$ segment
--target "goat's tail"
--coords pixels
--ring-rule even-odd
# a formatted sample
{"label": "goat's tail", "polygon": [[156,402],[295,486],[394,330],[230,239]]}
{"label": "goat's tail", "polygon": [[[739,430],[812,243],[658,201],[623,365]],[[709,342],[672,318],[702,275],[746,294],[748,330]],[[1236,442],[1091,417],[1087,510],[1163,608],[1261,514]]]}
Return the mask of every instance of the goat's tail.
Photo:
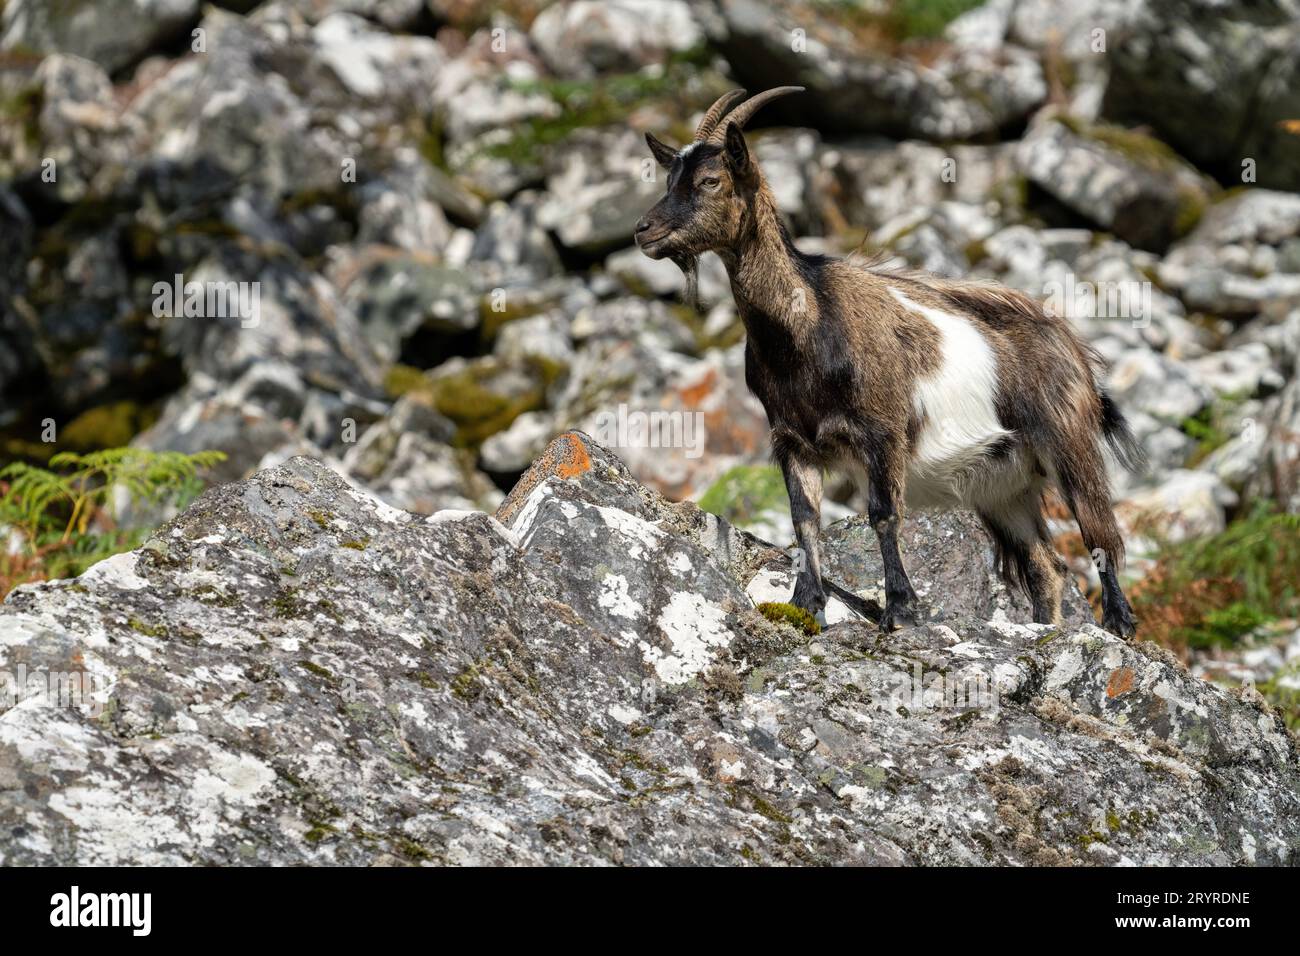
{"label": "goat's tail", "polygon": [[1105,388],[1099,386],[1097,390],[1101,408],[1101,429],[1103,435],[1119,463],[1130,472],[1143,473],[1147,466],[1146,455],[1133,433],[1127,420]]}

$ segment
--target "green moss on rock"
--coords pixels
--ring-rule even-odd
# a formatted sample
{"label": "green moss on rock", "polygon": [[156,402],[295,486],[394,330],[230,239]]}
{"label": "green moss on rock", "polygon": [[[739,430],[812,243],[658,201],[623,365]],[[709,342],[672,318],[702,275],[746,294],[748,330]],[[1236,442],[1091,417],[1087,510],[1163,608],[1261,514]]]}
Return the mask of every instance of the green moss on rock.
{"label": "green moss on rock", "polygon": [[85,411],[63,426],[58,436],[61,450],[87,451],[126,446],[138,434],[153,423],[157,417],[156,412],[142,407],[134,401],[121,401],[94,407]]}
{"label": "green moss on rock", "polygon": [[424,372],[419,369],[406,365],[396,364],[387,371],[384,380],[384,387],[387,394],[392,398],[399,398],[410,392],[425,388],[428,382]]}
{"label": "green moss on rock", "polygon": [[698,504],[702,510],[715,514],[737,524],[747,523],[765,512],[786,510],[788,503],[784,481],[779,470],[772,466],[739,465],[731,469],[716,481],[700,498]]}
{"label": "green moss on rock", "polygon": [[787,624],[810,635],[820,634],[821,627],[814,616],[804,609],[789,603],[779,602],[765,602],[757,605],[757,610],[765,617],[774,623],[781,624]]}

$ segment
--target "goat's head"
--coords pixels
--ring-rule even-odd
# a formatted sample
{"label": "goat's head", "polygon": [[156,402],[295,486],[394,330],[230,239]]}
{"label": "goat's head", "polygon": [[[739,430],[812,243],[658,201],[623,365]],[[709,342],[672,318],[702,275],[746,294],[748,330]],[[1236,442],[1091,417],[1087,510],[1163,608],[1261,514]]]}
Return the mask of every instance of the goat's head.
{"label": "goat's head", "polygon": [[642,253],[654,259],[670,257],[687,273],[690,294],[693,299],[696,260],[701,253],[734,245],[762,180],[741,130],[762,105],[780,96],[802,91],[803,87],[782,87],[767,90],[737,105],[747,95],[743,89],[730,92],[718,99],[699,122],[694,142],[676,151],[648,132],[645,139],[655,159],[668,173],[666,195],[636,223],[635,240]]}

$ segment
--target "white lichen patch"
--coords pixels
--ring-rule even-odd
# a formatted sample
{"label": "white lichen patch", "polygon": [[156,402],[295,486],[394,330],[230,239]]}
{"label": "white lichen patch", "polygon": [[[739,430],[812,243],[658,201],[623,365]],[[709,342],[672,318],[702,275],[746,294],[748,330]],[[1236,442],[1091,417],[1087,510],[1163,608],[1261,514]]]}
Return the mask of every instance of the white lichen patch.
{"label": "white lichen patch", "polygon": [[635,560],[639,560],[645,557],[647,551],[652,552],[656,551],[661,547],[666,534],[663,530],[651,523],[621,510],[597,505],[596,509],[607,527],[612,531],[635,542],[629,549],[629,556]]}
{"label": "white lichen patch", "polygon": [[218,751],[211,755],[209,766],[198,771],[194,779],[194,791],[206,797],[217,798],[231,804],[251,804],[263,789],[270,786],[276,779],[275,772],[263,762],[250,754],[230,754]]}
{"label": "white lichen patch", "polygon": [[1004,661],[995,666],[993,672],[993,686],[999,695],[1010,695],[1019,690],[1026,678],[1025,670],[1018,664]]}
{"label": "white lichen patch", "polygon": [[1057,625],[1013,622],[1007,618],[1005,609],[998,608],[988,623],[999,633],[1005,637],[1016,640],[1029,641],[1035,640],[1057,629]]}
{"label": "white lichen patch", "polygon": [[560,479],[549,477],[532,489],[532,490],[509,525],[521,547],[526,547],[541,510],[543,503],[552,499],[554,486]]}
{"label": "white lichen patch", "polygon": [[1152,688],[1153,695],[1165,701],[1167,706],[1172,710],[1193,713],[1202,718],[1208,718],[1208,710],[1198,702],[1184,695],[1171,681],[1161,681]]}
{"label": "white lichen patch", "polygon": [[159,846],[183,847],[191,843],[193,839],[179,824],[165,805],[136,808],[132,795],[122,793],[112,780],[90,777],[83,786],[71,786],[50,795],[49,808],[72,822],[79,831],[79,862],[84,865],[113,864],[129,861],[137,865],[178,864],[181,860],[175,853],[158,851]]}
{"label": "white lichen patch", "polygon": [[150,586],[149,581],[136,573],[135,567],[139,552],[133,551],[114,555],[94,564],[81,575],[81,582],[84,586],[91,587],[105,585],[125,590],[141,590]]}
{"label": "white lichen patch", "polygon": [[689,557],[685,552],[677,551],[667,557],[666,563],[670,570],[680,576],[688,575],[694,571],[693,565]]}
{"label": "white lichen patch", "polygon": [[628,582],[625,576],[611,573],[606,575],[602,581],[597,599],[599,606],[615,616],[630,619],[635,619],[641,616],[644,610],[642,605],[630,596]]}
{"label": "white lichen patch", "polygon": [[885,806],[885,802],[882,798],[881,793],[870,788],[854,785],[846,785],[836,792],[836,796],[848,803],[853,813],[858,814],[870,813],[881,809]]}
{"label": "white lichen patch", "polygon": [[235,728],[244,731],[268,727],[269,723],[263,716],[239,705],[235,705],[227,708],[224,714],[224,722]]}
{"label": "white lichen patch", "polygon": [[452,523],[458,523],[481,513],[473,510],[463,509],[449,509],[436,511],[425,519],[425,524],[434,525]]}
{"label": "white lichen patch", "polygon": [[700,595],[687,592],[676,592],[661,612],[655,623],[671,645],[671,653],[642,640],[641,647],[646,662],[652,665],[660,679],[670,684],[683,684],[701,672],[713,661],[713,649],[729,644],[732,635],[726,625],[726,614]]}
{"label": "white lichen patch", "polygon": [[84,773],[89,765],[89,756],[100,745],[101,740],[88,725],[77,719],[72,711],[51,707],[41,698],[27,698],[6,711],[0,718],[0,745],[10,745],[24,761],[44,766],[49,770],[71,775]]}
{"label": "white lichen patch", "polygon": [[1058,749],[1053,747],[1049,741],[1040,737],[1030,737],[1019,734],[1013,734],[1009,739],[1011,754],[1023,762],[1043,766],[1060,766],[1066,762],[1063,753]]}
{"label": "white lichen patch", "polygon": [[378,520],[388,524],[398,524],[405,523],[414,518],[412,514],[387,504],[366,489],[350,483],[345,492],[356,502],[366,509],[372,511]]}
{"label": "white lichen patch", "polygon": [[[51,632],[51,628],[35,617],[24,613],[11,615],[0,619],[0,647],[20,647],[30,644],[36,639]],[[21,587],[35,587],[35,585],[25,585]]]}
{"label": "white lichen patch", "polygon": [[1070,685],[1084,671],[1084,663],[1081,649],[1077,647],[1072,647],[1057,658],[1045,681],[1044,688],[1045,692],[1049,693],[1060,690]]}
{"label": "white lichen patch", "polygon": [[764,569],[755,574],[746,585],[746,592],[755,605],[770,602],[788,603],[793,595],[794,579],[789,573],[779,570]]}
{"label": "white lichen patch", "polygon": [[617,704],[611,704],[607,709],[607,713],[615,720],[622,724],[627,725],[636,723],[643,719],[643,714],[637,709]]}
{"label": "white lichen patch", "polygon": [[423,729],[430,727],[430,715],[422,702],[418,701],[411,701],[398,704],[399,713],[417,726]]}

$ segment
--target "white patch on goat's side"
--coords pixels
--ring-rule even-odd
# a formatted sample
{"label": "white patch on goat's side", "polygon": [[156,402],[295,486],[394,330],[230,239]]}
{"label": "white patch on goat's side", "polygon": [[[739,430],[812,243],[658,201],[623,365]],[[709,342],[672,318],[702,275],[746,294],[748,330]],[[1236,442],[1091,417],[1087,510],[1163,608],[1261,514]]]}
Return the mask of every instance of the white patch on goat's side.
{"label": "white patch on goat's side", "polygon": [[996,358],[989,344],[969,318],[917,303],[892,286],[889,292],[906,309],[926,319],[938,330],[941,341],[941,362],[937,372],[917,380],[913,397],[914,409],[925,421],[915,447],[908,484],[908,499],[923,504],[943,504],[965,499],[963,488],[984,462],[988,447],[1013,434],[1000,424],[995,405],[998,377]]}

